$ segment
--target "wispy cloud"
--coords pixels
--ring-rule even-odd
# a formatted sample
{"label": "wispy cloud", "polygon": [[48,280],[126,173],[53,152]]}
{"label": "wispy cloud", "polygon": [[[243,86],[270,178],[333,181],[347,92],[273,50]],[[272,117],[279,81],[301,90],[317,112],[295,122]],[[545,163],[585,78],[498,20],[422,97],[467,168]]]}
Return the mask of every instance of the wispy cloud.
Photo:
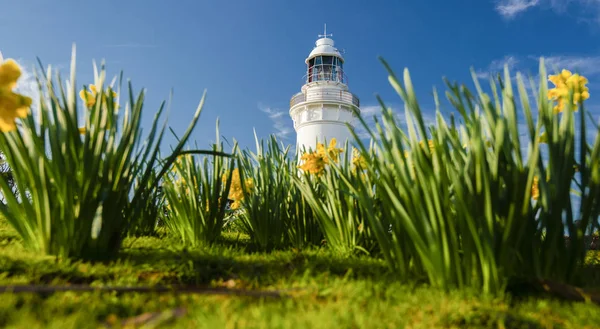
{"label": "wispy cloud", "polygon": [[361,110],[361,115],[364,117],[371,117],[374,115],[381,113],[381,106],[377,105],[370,105],[372,106],[367,106],[361,107],[360,112]]}
{"label": "wispy cloud", "polygon": [[586,76],[594,76],[600,74],[600,56],[549,56],[544,59],[548,71],[554,71],[554,69],[566,69],[578,72]]}
{"label": "wispy cloud", "polygon": [[540,4],[540,0],[501,0],[497,2],[495,9],[501,15],[506,18],[512,18],[521,13],[527,10],[532,7],[536,6]]}
{"label": "wispy cloud", "polygon": [[478,71],[475,72],[478,78],[486,79],[489,78],[491,74],[495,74],[503,71],[505,64],[511,71],[519,63],[519,59],[514,56],[507,55],[502,59],[492,61],[489,65],[487,69]]}
{"label": "wispy cloud", "polygon": [[287,140],[290,136],[290,134],[294,131],[291,122],[292,122],[287,112],[260,104],[258,106],[261,111],[267,114],[269,118],[273,123],[274,133],[277,138],[283,140]]}
{"label": "wispy cloud", "polygon": [[496,11],[503,17],[507,19],[512,19],[521,14],[535,7],[543,9],[548,9],[553,11],[558,14],[567,14],[571,8],[572,9],[577,12],[574,18],[581,22],[594,23],[600,23],[600,0],[494,0]]}
{"label": "wispy cloud", "polygon": [[[494,73],[501,72],[503,62],[508,64],[513,74],[517,71],[526,72],[535,72],[533,78],[537,85],[540,78],[537,72],[540,57],[544,57],[545,64],[548,74],[554,74],[555,70],[559,70],[566,69],[571,71],[580,73],[588,78],[590,82],[588,86],[592,95],[596,94],[595,90],[599,90],[597,81],[600,80],[600,55],[563,55],[541,56],[538,55],[522,56],[511,55],[499,60],[492,61],[487,70],[478,72],[479,77],[490,76],[487,72]],[[522,144],[522,151],[525,155],[528,145],[529,133],[523,112],[518,111],[519,131]],[[600,120],[600,107],[596,106],[592,103],[586,103],[586,110],[596,121]],[[587,139],[591,142],[595,137],[597,131],[592,123],[588,121]],[[534,118],[537,114],[537,110],[534,107]],[[526,81],[525,86],[529,87],[528,81]],[[548,87],[553,87],[550,83]],[[530,96],[535,96],[531,93]]]}
{"label": "wispy cloud", "polygon": [[[369,105],[361,107],[361,115],[369,129],[374,130],[375,128],[375,120],[382,122],[382,109],[380,105]],[[391,109],[394,114],[394,118],[397,126],[401,127],[402,130],[406,129],[406,118],[404,109],[404,105],[397,105],[395,104],[391,106],[387,104],[387,107]],[[428,127],[435,124],[435,111],[426,109],[422,109],[422,114],[425,125]],[[355,123],[355,130],[359,138],[363,140],[367,140],[371,138],[367,130],[358,120]]]}
{"label": "wispy cloud", "polygon": [[[377,105],[370,105],[361,107],[361,115],[370,130],[375,128],[375,117],[380,117],[381,111],[381,106]],[[354,123],[355,131],[356,133],[361,140],[365,140],[371,137],[368,132],[363,126],[359,119]]]}
{"label": "wispy cloud", "polygon": [[[573,72],[577,72],[589,78],[600,76],[600,56],[586,55],[558,55],[546,56],[534,55],[524,56],[508,55],[501,59],[493,60],[486,69],[479,69],[475,71],[478,78],[486,79],[493,75],[503,72],[505,63],[513,75],[518,71],[524,73],[526,79],[530,72],[536,72],[533,76],[535,82],[539,81],[539,75],[537,74],[540,58],[543,57],[546,69],[549,74],[553,74],[557,70],[567,69]],[[516,74],[512,76],[513,80],[516,78]],[[526,87],[529,87],[529,85],[526,80]]]}
{"label": "wispy cloud", "polygon": [[34,66],[30,63],[24,60],[20,59],[15,59],[21,68],[22,73],[16,85],[15,92],[32,98],[32,109],[35,111],[39,106],[39,90],[37,82],[34,73]]}
{"label": "wispy cloud", "polygon": [[[33,98],[37,98],[37,83],[34,76],[33,71],[33,66],[28,62],[22,59],[10,58],[15,61],[17,62],[21,69],[21,77],[18,79],[17,84],[15,91],[19,93]],[[0,50],[0,64],[4,61],[10,59],[8,57],[4,57],[2,52]]]}

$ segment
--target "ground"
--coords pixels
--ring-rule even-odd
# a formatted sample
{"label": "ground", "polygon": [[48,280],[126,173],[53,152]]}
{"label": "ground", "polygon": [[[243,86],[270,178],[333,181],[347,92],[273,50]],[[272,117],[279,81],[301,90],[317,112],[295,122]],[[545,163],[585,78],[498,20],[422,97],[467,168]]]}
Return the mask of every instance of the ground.
{"label": "ground", "polygon": [[[180,284],[219,288],[211,293],[101,292],[4,293],[0,299],[0,328],[89,328],[112,327],[136,323],[137,327],[184,328],[600,328],[600,306],[582,302],[569,302],[537,296],[517,300],[506,297],[486,298],[475,292],[461,291],[444,293],[420,283],[396,282],[382,260],[364,256],[350,258],[335,256],[323,248],[300,252],[294,250],[265,253],[251,251],[244,237],[228,233],[217,246],[187,250],[175,239],[161,232],[157,236],[127,239],[120,257],[113,262],[99,263],[61,260],[24,250],[16,233],[0,219],[0,285],[37,284],[57,286],[85,284],[96,286],[142,286]],[[242,296],[233,293],[249,291],[280,292],[281,298],[272,295]],[[598,254],[590,253],[590,262],[600,258]]]}

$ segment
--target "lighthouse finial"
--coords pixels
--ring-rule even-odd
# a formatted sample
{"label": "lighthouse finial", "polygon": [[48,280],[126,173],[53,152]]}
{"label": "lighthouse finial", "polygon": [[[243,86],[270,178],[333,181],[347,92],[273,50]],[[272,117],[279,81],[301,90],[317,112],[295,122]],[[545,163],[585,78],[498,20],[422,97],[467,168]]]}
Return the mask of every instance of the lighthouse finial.
{"label": "lighthouse finial", "polygon": [[333,34],[329,34],[329,35],[327,34],[326,25],[325,23],[324,26],[324,34],[321,35],[320,33],[318,36],[319,37],[327,38],[329,36],[333,36]]}

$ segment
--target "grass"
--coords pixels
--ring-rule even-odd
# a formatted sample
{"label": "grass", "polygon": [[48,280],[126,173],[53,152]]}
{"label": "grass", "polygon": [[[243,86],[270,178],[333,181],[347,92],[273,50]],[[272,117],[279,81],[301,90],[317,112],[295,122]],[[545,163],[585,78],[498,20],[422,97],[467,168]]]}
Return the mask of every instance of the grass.
{"label": "grass", "polygon": [[[188,250],[182,247],[177,238],[162,232],[157,236],[127,239],[117,260],[110,262],[82,262],[37,255],[24,249],[17,235],[4,220],[0,221],[0,285],[37,284],[51,285],[82,284],[105,286],[195,285],[204,287],[284,292],[284,298],[174,293],[59,292],[50,294],[20,293],[4,293],[0,299],[0,328],[81,328],[118,327],[126,321],[139,321],[137,327],[184,328],[505,328],[597,328],[600,321],[599,306],[586,303],[567,302],[540,296],[527,296],[518,300],[508,296],[492,298],[464,290],[447,293],[416,283],[403,283],[395,280],[382,259],[360,256],[347,258],[336,256],[326,249],[316,249],[300,252],[294,251],[256,252],[250,249],[248,238],[225,232],[222,239],[214,246]],[[598,262],[600,254],[589,253],[589,263]],[[600,287],[600,279],[596,278],[588,287]],[[139,315],[155,315],[145,319]]]}

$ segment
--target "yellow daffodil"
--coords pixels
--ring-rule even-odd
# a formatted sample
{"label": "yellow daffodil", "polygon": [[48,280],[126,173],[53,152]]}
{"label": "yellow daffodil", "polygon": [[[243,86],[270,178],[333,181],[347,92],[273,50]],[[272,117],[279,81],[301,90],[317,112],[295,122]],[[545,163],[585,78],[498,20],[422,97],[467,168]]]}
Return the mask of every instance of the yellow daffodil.
{"label": "yellow daffodil", "polygon": [[16,129],[16,124],[15,120],[18,118],[25,118],[29,113],[29,109],[32,103],[32,98],[13,92],[12,90],[16,85],[17,81],[21,75],[21,70],[18,64],[12,58],[0,63],[0,131],[4,132],[8,132]]}
{"label": "yellow daffodil", "polygon": [[364,231],[364,227],[363,223],[360,223],[357,228],[360,233],[362,233]]}
{"label": "yellow daffodil", "polygon": [[[244,192],[247,194],[251,193],[251,192],[254,187],[254,183],[252,178],[248,178],[244,180],[244,189],[242,189],[242,184],[239,169],[237,168],[233,171],[231,179],[231,184],[229,192],[228,198],[234,201],[231,205],[231,209],[237,209],[239,208],[244,197]],[[229,173],[227,171],[222,177],[223,184],[225,183],[229,177]]]}
{"label": "yellow daffodil", "polygon": [[[433,152],[435,147],[434,142],[433,140],[428,140],[428,145],[431,152]],[[420,141],[419,144],[422,147],[424,147],[424,141]]]}
{"label": "yellow daffodil", "polygon": [[81,90],[79,94],[81,99],[85,102],[86,106],[86,107],[90,108],[94,106],[96,101],[95,96],[95,95],[85,90]]}
{"label": "yellow daffodil", "polygon": [[353,171],[359,170],[363,170],[367,168],[367,162],[364,156],[363,157],[357,149],[353,149],[353,154],[352,163],[354,167]]}
{"label": "yellow daffodil", "polygon": [[[428,140],[427,143],[432,154],[434,152],[435,146],[433,140]],[[424,150],[425,145],[423,140],[419,142],[420,147]],[[405,151],[404,154],[405,158],[409,158],[410,154],[410,151]],[[466,145],[465,146],[466,148]]]}
{"label": "yellow daffodil", "polygon": [[301,157],[302,165],[298,166],[299,169],[306,171],[312,174],[319,176],[323,173],[326,165],[329,164],[330,159],[335,163],[339,163],[339,155],[343,152],[342,148],[336,148],[337,140],[333,137],[326,149],[324,143],[317,143],[317,148],[316,152],[310,152],[304,153]]}
{"label": "yellow daffodil", "polygon": [[0,90],[9,91],[16,87],[17,81],[21,75],[21,70],[17,62],[12,59],[8,59],[0,64]]}
{"label": "yellow daffodil", "polygon": [[79,127],[78,129],[80,134],[85,134],[86,132],[86,128],[84,127]]}
{"label": "yellow daffodil", "polygon": [[[210,204],[210,200],[208,199],[207,198],[205,205],[205,211],[208,212],[211,210]],[[219,209],[220,210],[222,206],[222,199],[220,196],[217,201],[217,209]],[[237,204],[235,210],[239,205],[240,204]]]}
{"label": "yellow daffodil", "polygon": [[[538,176],[534,176],[532,186],[531,192],[531,196],[534,200],[538,200],[539,198],[540,193],[539,188],[539,178]],[[549,182],[551,177],[548,175],[547,174],[546,181],[547,182]]]}
{"label": "yellow daffodil", "polygon": [[554,113],[559,113],[563,111],[564,107],[568,101],[569,93],[573,91],[573,101],[574,111],[578,110],[577,106],[580,102],[589,99],[589,90],[586,85],[588,82],[587,78],[578,74],[572,74],[570,71],[563,69],[560,74],[554,75],[550,75],[548,79],[553,83],[555,87],[549,90],[547,95],[549,100],[552,100],[557,102],[554,108]]}
{"label": "yellow daffodil", "polygon": [[325,165],[327,164],[326,158],[321,154],[313,152],[309,153],[304,153],[301,157],[302,165],[297,167],[302,170],[310,173],[319,176],[324,172]]}
{"label": "yellow daffodil", "polygon": [[0,90],[0,131],[4,132],[8,132],[16,129],[16,124],[15,120],[18,118],[25,118],[29,113],[29,109],[32,103],[31,98],[12,92],[13,91]]}
{"label": "yellow daffodil", "polygon": [[240,208],[241,206],[241,200],[235,200],[235,201],[231,203],[230,208],[230,209],[235,210]]}
{"label": "yellow daffodil", "polygon": [[172,166],[171,171],[171,172],[176,173],[178,172],[178,166],[181,166],[182,164],[182,157],[180,154],[175,160],[175,161]]}
{"label": "yellow daffodil", "polygon": [[533,180],[533,182],[531,192],[531,196],[534,200],[538,200],[539,196],[539,179],[536,175]]}
{"label": "yellow daffodil", "polygon": [[542,144],[547,143],[548,141],[547,133],[545,132],[543,132],[538,138],[538,142]]}
{"label": "yellow daffodil", "polygon": [[337,144],[336,138],[332,138],[330,141],[328,148],[326,150],[324,144],[320,143],[317,143],[317,154],[321,155],[326,164],[330,161],[329,160],[328,155],[336,164],[339,160],[339,156],[343,151],[344,150],[340,148],[336,148],[336,144]]}
{"label": "yellow daffodil", "polygon": [[[86,103],[86,107],[90,108],[94,106],[96,102],[97,94],[97,87],[93,84],[89,86],[90,91],[82,89],[79,94],[80,98]],[[117,97],[117,93],[109,87],[103,94],[102,97],[103,104],[107,102],[107,96],[110,95],[113,99]]]}

